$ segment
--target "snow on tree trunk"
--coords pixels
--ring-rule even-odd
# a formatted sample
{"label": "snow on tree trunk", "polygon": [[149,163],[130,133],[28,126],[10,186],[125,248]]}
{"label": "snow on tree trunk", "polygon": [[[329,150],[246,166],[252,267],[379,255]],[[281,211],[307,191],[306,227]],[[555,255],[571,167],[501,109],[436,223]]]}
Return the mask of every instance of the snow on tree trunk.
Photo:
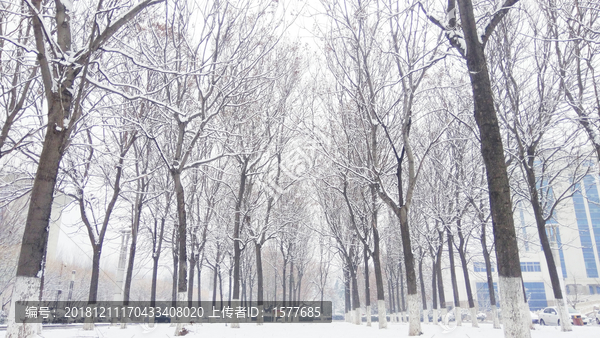
{"label": "snow on tree trunk", "polygon": [[361,315],[360,308],[357,308],[353,310],[354,314],[353,312],[354,317],[353,322],[356,325],[361,325]]}
{"label": "snow on tree trunk", "polygon": [[[181,306],[182,307],[187,306],[187,291],[180,291],[178,292],[177,301],[177,306]],[[175,331],[174,336],[180,336],[185,335],[184,327],[184,323],[180,322],[177,322]]]}
{"label": "snow on tree trunk", "polygon": [[534,329],[534,327],[532,321],[531,314],[529,310],[529,306],[527,302],[523,302],[522,305],[523,317],[522,315],[523,319],[524,330],[528,331]]}
{"label": "snow on tree trunk", "polygon": [[566,332],[568,331],[572,331],[572,327],[570,318],[569,317],[568,310],[565,299],[556,299],[556,305],[558,312],[560,320],[561,327],[561,331]]}
{"label": "snow on tree trunk", "polygon": [[433,324],[438,324],[438,316],[439,318],[438,310],[439,309],[435,308],[434,307],[433,312],[432,318]]}
{"label": "snow on tree trunk", "polygon": [[379,300],[377,301],[378,309],[379,325],[379,329],[383,329],[387,328],[387,317],[385,300]]}
{"label": "snow on tree trunk", "polygon": [[455,307],[455,311],[454,309],[456,324],[458,326],[462,326],[462,309],[459,307]]}
{"label": "snow on tree trunk", "polygon": [[372,325],[371,314],[371,307],[370,305],[366,307],[367,324],[367,326],[371,326]]}
{"label": "snow on tree trunk", "polygon": [[408,336],[417,336],[422,334],[420,329],[419,302],[419,294],[408,294],[407,297],[408,301],[409,319],[409,331]]}
{"label": "snow on tree trunk", "polygon": [[[263,325],[264,321],[264,317],[260,315],[259,315],[257,319],[257,325]],[[260,314],[264,313],[264,305],[258,305],[258,313]]]}
{"label": "snow on tree trunk", "polygon": [[502,311],[503,326],[505,337],[510,338],[530,338],[530,332],[528,325],[525,331],[524,317],[528,317],[523,314],[523,294],[522,281],[520,277],[509,277],[499,276],[499,291],[501,296],[500,299]]}
{"label": "snow on tree trunk", "polygon": [[[240,328],[240,326],[239,322],[235,322],[231,323],[231,328]],[[240,300],[239,298],[236,298],[232,299],[232,304],[240,304]]]}
{"label": "snow on tree trunk", "polygon": [[443,307],[440,310],[441,322],[445,325],[449,324],[448,323],[448,313],[447,308]]}
{"label": "snow on tree trunk", "polygon": [[501,329],[501,328],[498,315],[497,307],[494,305],[492,306],[492,310],[493,328],[496,329]]}
{"label": "snow on tree trunk", "polygon": [[476,327],[477,328],[479,327],[477,319],[477,312],[475,307],[471,307],[470,310],[471,315],[471,319],[472,327]]}
{"label": "snow on tree trunk", "polygon": [[16,301],[38,301],[39,297],[40,283],[41,279],[36,277],[32,277],[16,276],[13,288],[13,294],[10,305],[10,310],[8,318],[8,322],[6,338],[23,338],[28,337],[31,335],[36,336],[38,332],[38,328],[39,324],[35,323],[16,323],[15,321]]}
{"label": "snow on tree trunk", "polygon": [[[428,311],[424,309],[422,310],[423,322],[426,324],[430,323],[429,322]],[[410,317],[409,318],[410,320]]]}
{"label": "snow on tree trunk", "polygon": [[95,325],[92,317],[86,317],[83,326],[83,330],[88,331],[92,331],[95,329]]}

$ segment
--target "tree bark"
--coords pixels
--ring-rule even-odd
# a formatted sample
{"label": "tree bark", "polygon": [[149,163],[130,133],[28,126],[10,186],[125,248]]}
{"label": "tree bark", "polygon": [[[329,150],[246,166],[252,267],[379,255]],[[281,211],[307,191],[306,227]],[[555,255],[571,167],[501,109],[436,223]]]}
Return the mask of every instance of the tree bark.
{"label": "tree bark", "polygon": [[436,288],[437,290],[437,261],[436,257],[435,257],[432,252],[432,305],[433,315],[432,319],[434,324],[438,324],[438,314],[437,316],[438,305],[437,298],[438,300]]}
{"label": "tree bark", "polygon": [[[493,281],[492,268],[490,254],[487,247],[486,228],[486,223],[482,220],[481,240],[482,248],[482,252],[484,257],[484,261],[486,266],[486,278],[488,286],[489,293],[490,303],[492,309],[494,328],[497,329],[501,329],[498,319],[495,292],[493,285]],[[482,218],[480,215],[480,221]]]}
{"label": "tree bark", "polygon": [[471,322],[473,327],[479,327],[476,317],[476,312],[472,290],[470,282],[470,278],[467,260],[465,250],[466,242],[462,231],[461,222],[460,218],[457,222],[457,234],[459,238],[459,242],[458,251],[461,262],[465,284],[467,295],[468,303],[471,313]]}
{"label": "tree bark", "polygon": [[213,287],[212,306],[216,306],[217,291],[218,289],[217,281],[219,266],[219,261],[220,251],[217,247],[217,251],[215,264],[213,268]]}
{"label": "tree bark", "polygon": [[[42,9],[42,0],[31,0],[31,17],[37,52],[37,59],[42,77],[44,93],[48,109],[47,118],[48,122],[38,166],[34,180],[16,272],[17,279],[23,282],[23,287],[28,290],[19,294],[20,298],[16,296],[11,300],[11,309],[16,301],[38,300],[41,283],[38,279],[42,276],[47,246],[49,224],[56,181],[61,160],[69,142],[69,137],[81,113],[77,106],[82,95],[90,56],[96,51],[115,33],[126,23],[136,16],[141,10],[161,1],[144,1],[103,30],[97,38],[95,32],[91,34],[88,51],[79,55],[77,60],[66,65],[57,63],[55,69],[50,59],[62,57],[64,55],[47,56],[46,39],[54,39],[54,36],[45,36],[45,34],[56,34],[56,43],[61,54],[72,52],[70,17],[67,9],[60,1],[56,1],[55,24],[56,32],[45,32],[40,17],[47,14]],[[7,337],[21,337],[34,331],[32,325],[25,325],[11,321],[7,330]],[[83,79],[79,88],[74,88],[75,79],[83,69]],[[78,94],[73,108],[74,93]],[[56,69],[60,77],[52,73]]]}
{"label": "tree bark", "polygon": [[[263,273],[261,245],[260,243],[256,243],[255,246],[256,263],[257,277],[257,305],[260,313],[262,311],[263,307],[264,294],[263,281]],[[262,323],[263,319],[260,315],[256,323]]]}
{"label": "tree bark", "polygon": [[[369,269],[369,263],[368,246],[364,243],[363,253],[364,267],[365,289],[365,301],[367,321],[367,326],[371,326],[371,313],[370,308],[371,310],[370,299],[370,292]],[[323,287],[321,290],[321,303],[323,296]]]}
{"label": "tree bark", "polygon": [[195,269],[197,262],[197,256],[194,252],[190,255],[189,264],[190,267],[188,277],[189,282],[187,295],[188,305],[190,307],[192,307],[193,297],[194,285]]}
{"label": "tree bark", "polygon": [[[445,317],[447,309],[447,305],[446,305],[444,289],[442,272],[441,265],[441,260],[443,249],[444,240],[443,239],[443,231],[438,230],[440,245],[437,249],[436,256],[435,272],[437,275],[437,281],[439,300],[439,305],[442,313],[442,317]],[[441,318],[444,320],[445,322],[445,318]]]}
{"label": "tree bark", "polygon": [[393,284],[391,279],[388,279],[388,286],[389,304],[390,308],[391,322],[395,322],[395,312],[396,314],[395,304],[394,289]]}
{"label": "tree bark", "polygon": [[[502,139],[495,109],[491,84],[484,51],[485,46],[479,36],[471,0],[460,0],[458,3],[462,28],[466,45],[464,53],[469,73],[473,96],[475,118],[481,140],[481,152],[485,163],[490,201],[499,278],[502,295],[504,330],[506,338],[520,337],[525,338],[531,337],[529,331],[523,332],[522,325],[525,316],[522,312],[521,301],[522,297],[520,260],[512,210],[512,204]],[[517,0],[507,0],[502,9],[495,14],[482,37],[486,41],[497,23]]]}
{"label": "tree bark", "polygon": [[373,244],[374,248],[372,256],[374,264],[374,271],[376,279],[377,294],[378,306],[378,321],[379,329],[387,328],[387,316],[385,308],[385,295],[384,291],[382,271],[380,261],[380,239],[378,229],[377,227],[373,227]]}
{"label": "tree bark", "polygon": [[454,310],[457,326],[462,326],[462,316],[460,308],[460,301],[457,281],[456,274],[454,259],[453,240],[453,236],[449,228],[447,228],[447,239],[449,255],[450,266],[452,289],[453,287],[453,294],[455,310]]}
{"label": "tree bark", "polygon": [[345,321],[349,322],[350,320],[349,316],[352,307],[351,303],[350,276],[350,270],[349,272],[350,267],[346,261],[344,272],[344,283],[345,305]]}
{"label": "tree bark", "polygon": [[561,318],[561,332],[572,331],[571,323],[569,319],[568,313],[563,296],[561,286],[560,279],[546,230],[546,220],[543,214],[542,204],[540,200],[537,188],[537,181],[534,169],[535,147],[532,146],[527,149],[525,156],[525,150],[520,146],[521,154],[521,158],[522,166],[526,174],[530,196],[530,200],[533,209],[539,237],[543,252],[545,257],[553,291],[557,309]]}
{"label": "tree bark", "polygon": [[[132,241],[130,247],[129,258],[125,281],[123,297],[124,305],[129,305],[131,282],[132,284],[133,271],[135,259],[138,235],[142,209],[144,201],[144,195],[146,191],[147,184],[143,178],[137,181],[139,183],[134,206],[134,212],[131,233]],[[143,174],[145,174],[144,170]]]}
{"label": "tree bark", "polygon": [[359,325],[361,324],[360,307],[360,301],[359,296],[358,285],[357,270],[355,265],[352,261],[353,255],[353,248],[351,247],[350,251],[350,255],[348,258],[348,262],[351,268],[350,272],[352,283],[352,308],[354,316],[353,321],[354,324]]}
{"label": "tree bark", "polygon": [[172,246],[172,255],[173,263],[172,286],[172,306],[177,307],[177,293],[178,279],[179,271],[178,267],[179,263],[178,250],[178,231],[177,227],[173,227]]}
{"label": "tree bark", "polygon": [[426,295],[424,279],[423,272],[423,257],[422,255],[420,260],[419,258],[419,275],[421,294],[421,299],[423,314],[423,322],[426,323],[429,321],[428,318],[428,312]]}
{"label": "tree bark", "polygon": [[[405,289],[404,283],[404,279],[402,265],[399,261],[398,265],[399,267],[399,286],[397,296],[397,300],[398,306],[400,310],[402,313],[402,322],[406,321],[405,320],[406,305],[404,289]],[[396,280],[396,285],[398,285],[398,280]]]}

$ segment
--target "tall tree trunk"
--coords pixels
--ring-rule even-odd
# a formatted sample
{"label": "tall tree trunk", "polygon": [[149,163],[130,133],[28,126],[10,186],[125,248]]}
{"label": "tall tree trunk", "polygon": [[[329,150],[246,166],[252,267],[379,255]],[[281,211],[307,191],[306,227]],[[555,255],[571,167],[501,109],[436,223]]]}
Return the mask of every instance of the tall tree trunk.
{"label": "tall tree trunk", "polygon": [[188,278],[189,282],[187,296],[188,307],[192,307],[193,297],[194,285],[195,269],[197,262],[197,254],[193,253],[190,254],[189,265],[190,266]]}
{"label": "tall tree trunk", "polygon": [[90,281],[90,288],[88,298],[88,303],[93,304],[97,302],[98,289],[100,269],[101,247],[97,245],[92,246],[93,250],[92,263],[92,273]]}
{"label": "tall tree trunk", "polygon": [[[234,240],[233,277],[233,301],[236,302],[240,300],[240,272],[241,252],[240,239],[242,222],[241,221],[241,217],[243,200],[246,187],[247,171],[246,173],[249,157],[244,160],[241,168],[239,188],[235,207],[233,240]],[[239,328],[239,323],[232,323],[230,328]]]}
{"label": "tall tree trunk", "polygon": [[172,295],[171,299],[172,301],[172,306],[177,307],[177,297],[178,275],[179,275],[178,266],[179,262],[178,251],[177,228],[176,226],[173,230],[172,253],[173,264],[172,287]]}
{"label": "tall tree trunk", "polygon": [[[486,223],[482,222],[481,238],[482,250],[486,267],[486,276],[488,287],[489,292],[490,304],[492,312],[493,327],[496,329],[500,329],[499,320],[497,310],[496,300],[493,280],[492,269],[490,254],[487,247],[486,228]],[[482,217],[479,218],[482,219]]]}
{"label": "tall tree trunk", "polygon": [[220,268],[219,267],[218,272],[219,285],[220,301],[220,305],[221,309],[224,305],[223,290],[222,276],[222,272]]}
{"label": "tall tree trunk", "polygon": [[[397,296],[397,300],[398,306],[400,310],[402,313],[402,322],[404,322],[406,318],[405,319],[406,306],[405,302],[404,283],[404,277],[403,270],[401,262],[398,263],[399,269],[399,286]],[[398,280],[396,280],[396,285],[398,285]]]}
{"label": "tall tree trunk", "polygon": [[449,257],[450,264],[451,280],[453,291],[454,304],[455,308],[454,310],[455,318],[457,326],[462,326],[462,315],[460,305],[460,301],[455,267],[454,260],[453,240],[453,236],[449,228],[447,228],[447,238]]}
{"label": "tall tree trunk", "polygon": [[217,281],[219,268],[220,252],[219,248],[218,246],[216,256],[216,260],[213,269],[213,291],[212,302],[212,306],[216,306],[216,302],[218,286]]}
{"label": "tall tree trunk", "polygon": [[[372,322],[371,317],[370,291],[369,270],[369,264],[368,247],[365,243],[363,250],[364,268],[365,290],[365,301],[367,321],[367,326],[371,326]],[[323,297],[324,288],[321,288],[321,304]]]}
{"label": "tall tree trunk", "polygon": [[420,260],[419,258],[419,276],[421,292],[421,298],[423,314],[422,313],[424,323],[428,323],[429,322],[428,315],[427,303],[425,287],[423,272],[423,257],[422,255]]}
{"label": "tall tree trunk", "polygon": [[395,322],[395,313],[394,294],[393,285],[390,279],[388,279],[388,284],[387,282],[388,287],[389,303],[391,319],[391,322]]}
{"label": "tall tree trunk", "polygon": [[141,183],[138,187],[138,191],[140,191],[136,196],[136,200],[134,206],[134,212],[132,225],[131,234],[132,241],[130,245],[129,259],[126,274],[123,297],[124,305],[128,305],[130,297],[130,292],[133,274],[133,270],[134,266],[139,228],[144,197],[141,195],[146,192],[145,186],[146,186],[144,182],[139,182]]}
{"label": "tall tree trunk", "polygon": [[356,267],[352,261],[353,254],[353,250],[351,247],[350,252],[350,256],[348,259],[348,265],[349,263],[351,268],[350,272],[352,283],[352,312],[354,316],[352,320],[354,324],[359,325],[361,324],[360,305],[358,286],[357,270]]}
{"label": "tall tree trunk", "polygon": [[286,300],[286,285],[287,279],[286,281],[287,275],[286,277],[287,270],[286,272],[287,266],[287,261],[285,257],[284,256],[283,262],[282,281],[282,300],[285,304]]}
{"label": "tall tree trunk", "polygon": [[401,234],[406,271],[407,289],[407,293],[409,313],[409,335],[413,336],[421,334],[419,309],[418,304],[419,299],[418,294],[416,275],[415,271],[414,256],[412,251],[410,235],[410,229],[408,221],[408,207],[405,203],[400,210],[400,220]]}
{"label": "tall tree trunk", "polygon": [[[176,297],[179,304],[176,306],[184,306],[184,302],[186,301],[187,291],[187,225],[186,208],[184,192],[184,188],[181,179],[181,173],[179,168],[175,169],[172,169],[171,174],[173,178],[176,197],[177,215],[178,219],[177,234],[178,249],[177,276],[177,293]],[[175,331],[175,337],[184,334],[183,323],[178,321]],[[182,133],[183,129],[180,129],[180,133]]]}
{"label": "tall tree trunk", "polygon": [[447,305],[446,305],[444,289],[442,273],[441,264],[441,256],[442,256],[444,240],[443,239],[443,231],[438,231],[440,243],[440,246],[437,248],[436,259],[435,273],[437,274],[437,281],[439,300],[439,304],[441,311],[442,321],[446,324]]}
{"label": "tall tree trunk", "polygon": [[351,303],[350,276],[350,270],[349,272],[350,267],[346,261],[344,272],[344,291],[345,299],[345,321],[350,322],[350,312],[352,307]]}
{"label": "tall tree trunk", "polygon": [[563,297],[560,279],[552,250],[546,230],[546,219],[544,218],[542,204],[540,200],[537,187],[538,185],[534,169],[535,161],[535,144],[525,149],[519,141],[519,147],[522,166],[525,172],[527,180],[530,196],[530,201],[533,209],[539,237],[543,252],[545,257],[558,312],[560,318],[561,332],[572,331],[571,322],[569,318],[568,311],[565,300]]}
{"label": "tall tree trunk", "polygon": [[[256,243],[255,246],[256,263],[257,277],[257,305],[260,313],[262,313],[263,307],[264,293],[263,295],[264,290],[263,285],[263,273],[261,245],[260,243]],[[257,324],[262,325],[263,319],[260,315],[257,320]]]}
{"label": "tall tree trunk", "polygon": [[197,261],[197,277],[198,281],[197,285],[197,300],[200,305],[200,303],[202,298],[201,277],[202,265],[203,257]]}
{"label": "tall tree trunk", "polygon": [[[170,206],[170,196],[167,192],[165,213],[161,219],[160,224],[160,231],[157,227],[157,221],[155,218],[154,225],[154,229],[153,234],[154,234],[152,251],[153,250],[152,258],[153,260],[152,280],[151,291],[151,306],[154,307],[156,300],[157,279],[159,259],[162,252],[162,244],[164,232],[164,227],[166,220],[166,215],[168,214]],[[151,327],[155,326],[152,320],[150,323]]]}
{"label": "tall tree trunk", "polygon": [[131,286],[133,274],[133,270],[135,259],[136,250],[137,242],[137,236],[138,232],[137,229],[132,229],[132,241],[130,245],[128,265],[127,267],[125,283],[124,287],[123,300],[125,306],[129,304]]}
{"label": "tall tree trunk", "polygon": [[432,252],[432,305],[433,315],[432,319],[434,324],[438,324],[438,304],[437,300],[437,298],[438,300],[436,288],[437,290],[437,261]]}
{"label": "tall tree trunk", "polygon": [[228,278],[228,306],[230,306],[231,308],[232,294],[232,272],[233,268],[232,265],[229,269]]}
{"label": "tall tree trunk", "polygon": [[[31,193],[23,237],[20,249],[13,294],[11,302],[11,310],[16,309],[16,301],[38,301],[41,287],[40,279],[45,262],[50,218],[56,181],[61,160],[69,142],[71,131],[75,129],[75,124],[79,119],[81,111],[78,106],[83,93],[89,58],[125,24],[133,18],[143,9],[161,1],[145,1],[140,3],[127,14],[114,21],[101,32],[102,39],[94,39],[96,31],[91,34],[87,51],[76,56],[77,58],[66,65],[62,63],[51,65],[47,53],[49,49],[46,45],[47,40],[53,40],[60,53],[57,58],[67,55],[75,55],[71,47],[70,11],[59,1],[55,2],[55,19],[56,41],[53,32],[46,32],[40,19],[47,14],[42,8],[42,0],[31,0],[31,17],[37,52],[37,60],[42,78],[44,92],[48,110],[46,132]],[[6,338],[20,338],[32,334],[37,334],[37,325],[23,324],[9,320]],[[79,88],[74,87],[75,80],[82,71],[82,79]]]}
{"label": "tall tree trunk", "polygon": [[372,253],[373,260],[374,266],[374,271],[376,279],[377,294],[378,322],[379,329],[387,328],[387,318],[385,302],[385,295],[383,283],[383,279],[381,266],[380,259],[380,241],[378,229],[375,225],[373,228],[373,243],[374,249]]}
{"label": "tall tree trunk", "polygon": [[289,290],[288,292],[289,296],[289,300],[293,306],[295,299],[294,300],[295,295],[293,291],[294,279],[294,261],[292,258],[290,261],[289,284]]}
{"label": "tall tree trunk", "polygon": [[[517,0],[508,0],[504,3],[503,8],[495,13],[481,38],[477,30],[477,25],[471,0],[459,0],[458,4],[466,48],[463,52],[467,64],[473,95],[474,113],[481,140],[481,151],[486,169],[495,243],[503,315],[504,331],[507,338],[529,338],[531,332],[522,330],[525,315],[521,305],[521,300],[523,296],[521,286],[521,273],[517,239],[514,223],[509,183],[501,134],[495,108],[492,89],[484,51],[485,43],[497,24]],[[449,0],[448,11],[454,11],[454,0]]]}
{"label": "tall tree trunk", "polygon": [[471,322],[473,327],[479,327],[476,317],[476,310],[472,290],[470,280],[468,265],[465,250],[466,242],[463,234],[461,224],[460,218],[457,222],[457,234],[459,238],[459,242],[458,251],[461,262],[467,295],[468,303],[470,309],[471,317]]}

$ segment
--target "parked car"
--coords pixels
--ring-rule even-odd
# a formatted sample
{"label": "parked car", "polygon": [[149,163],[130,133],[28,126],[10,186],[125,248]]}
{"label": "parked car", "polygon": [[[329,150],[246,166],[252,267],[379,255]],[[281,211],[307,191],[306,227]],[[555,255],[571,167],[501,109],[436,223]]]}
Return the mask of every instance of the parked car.
{"label": "parked car", "polygon": [[530,312],[530,315],[532,319],[532,323],[534,324],[538,324],[539,322],[539,318],[538,314],[534,312]]}
{"label": "parked car", "polygon": [[546,307],[539,315],[539,321],[540,325],[558,325],[560,321],[557,309],[553,307]]}
{"label": "parked car", "polygon": [[[540,325],[560,325],[560,320],[557,309],[554,307],[546,307],[539,315],[539,321]],[[569,307],[569,315],[572,325],[575,318],[580,318],[585,326],[590,323],[590,319],[575,309]]]}
{"label": "parked car", "polygon": [[578,316],[580,317],[584,325],[592,324],[591,323],[591,319],[586,316],[582,314],[577,310],[573,308],[569,308],[569,314],[571,317],[571,323],[573,323],[573,318],[575,318]]}
{"label": "parked car", "polygon": [[485,313],[481,312],[476,315],[477,320],[482,321],[484,321],[486,319],[487,315]]}

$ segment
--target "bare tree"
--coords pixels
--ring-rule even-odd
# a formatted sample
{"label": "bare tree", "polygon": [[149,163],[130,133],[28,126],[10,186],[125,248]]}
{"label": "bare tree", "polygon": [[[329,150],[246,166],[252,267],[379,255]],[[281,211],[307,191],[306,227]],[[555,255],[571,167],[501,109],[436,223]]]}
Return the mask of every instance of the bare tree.
{"label": "bare tree", "polygon": [[[574,187],[588,173],[581,163],[588,158],[577,149],[569,146],[576,142],[578,136],[575,131],[564,127],[558,112],[562,92],[561,79],[552,70],[551,58],[553,28],[538,27],[539,18],[532,17],[529,21],[516,18],[504,21],[498,25],[499,33],[493,43],[502,53],[490,59],[490,63],[496,65],[500,72],[496,81],[502,85],[497,86],[498,108],[502,119],[514,140],[513,157],[519,165],[527,189],[520,189],[521,184],[515,184],[516,194],[522,196],[531,204],[543,253],[545,257],[559,315],[562,331],[571,331],[571,325],[555,259],[548,236],[548,224],[553,222],[554,213],[559,204],[573,195]],[[518,24],[530,26],[537,41],[531,41],[532,38],[517,38],[509,32],[509,27]],[[525,74],[518,70],[521,62],[535,65],[533,77],[531,69]],[[530,58],[524,58],[529,45],[532,50]]]}
{"label": "bare tree", "polygon": [[[54,17],[47,12],[51,7],[42,7],[42,0],[26,1],[30,11],[37,56],[47,107],[47,125],[36,176],[34,180],[17,270],[17,279],[15,286],[17,297],[13,297],[11,307],[14,311],[14,301],[37,300],[40,288],[40,278],[43,270],[48,236],[48,227],[56,182],[60,163],[69,143],[72,131],[82,115],[81,102],[84,95],[89,65],[99,49],[128,22],[146,8],[163,0],[146,0],[132,5],[120,13],[116,8],[104,8],[101,0],[97,5],[85,3],[94,14],[92,24],[80,30],[73,31],[71,16],[73,12],[72,2],[54,1]],[[23,325],[11,321],[6,337],[24,337],[35,332],[34,325]],[[72,39],[83,41],[81,50],[74,50]],[[57,27],[52,32],[47,27]]]}
{"label": "bare tree", "polygon": [[[498,24],[518,0],[506,0],[496,9],[484,28],[483,33],[479,33],[473,4],[471,0],[458,0],[458,8],[455,0],[450,0],[446,9],[447,22],[443,23],[428,14],[429,19],[444,31],[449,42],[459,53],[466,62],[470,78],[474,102],[474,114],[481,140],[481,150],[486,169],[491,207],[499,277],[502,296],[504,319],[504,332],[507,337],[530,337],[530,332],[524,329],[524,323],[528,317],[521,305],[523,296],[519,255],[512,211],[509,183],[501,134],[493,99],[493,94],[485,54],[485,46]],[[458,30],[460,22],[462,33]]]}

